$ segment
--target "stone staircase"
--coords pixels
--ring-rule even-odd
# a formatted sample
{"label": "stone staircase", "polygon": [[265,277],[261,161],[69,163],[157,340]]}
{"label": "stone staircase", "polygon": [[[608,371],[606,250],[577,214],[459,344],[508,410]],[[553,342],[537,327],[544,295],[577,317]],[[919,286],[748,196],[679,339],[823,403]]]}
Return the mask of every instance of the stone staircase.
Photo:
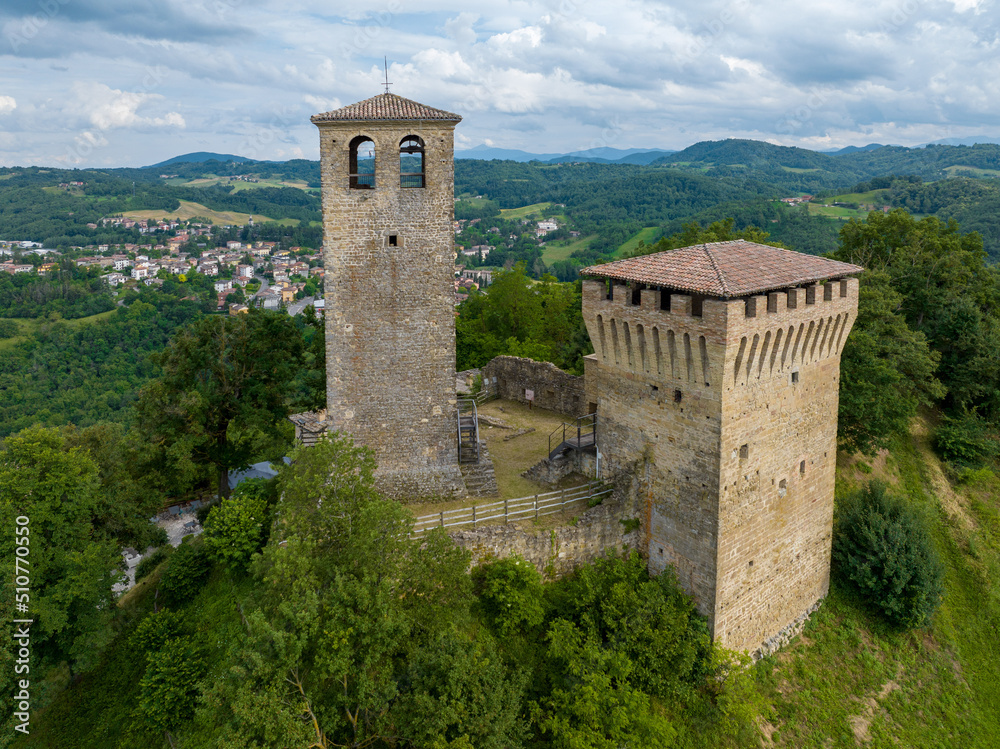
{"label": "stone staircase", "polygon": [[479,449],[479,461],[474,463],[461,463],[460,467],[468,494],[472,497],[499,497],[499,491],[494,468],[485,442],[480,442]]}

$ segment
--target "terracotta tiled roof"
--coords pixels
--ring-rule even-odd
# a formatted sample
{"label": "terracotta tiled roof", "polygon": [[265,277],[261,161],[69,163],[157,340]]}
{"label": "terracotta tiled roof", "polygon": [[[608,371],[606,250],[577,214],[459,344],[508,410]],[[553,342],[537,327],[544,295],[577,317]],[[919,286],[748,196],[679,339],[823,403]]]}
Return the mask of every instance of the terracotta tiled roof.
{"label": "terracotta tiled roof", "polygon": [[330,121],[369,121],[392,120],[442,120],[458,122],[462,119],[459,115],[427,106],[391,93],[383,93],[369,99],[334,110],[312,116],[310,120],[314,123]]}
{"label": "terracotta tiled roof", "polygon": [[581,275],[614,279],[670,288],[723,298],[732,298],[857,274],[864,269],[859,266],[742,240],[737,240],[691,246],[589,267],[582,270]]}

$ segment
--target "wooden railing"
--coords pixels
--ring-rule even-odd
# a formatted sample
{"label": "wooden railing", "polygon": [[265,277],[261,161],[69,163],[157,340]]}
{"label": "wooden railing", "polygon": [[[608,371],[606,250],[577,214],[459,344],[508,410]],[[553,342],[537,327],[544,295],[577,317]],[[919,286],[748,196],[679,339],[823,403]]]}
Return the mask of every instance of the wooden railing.
{"label": "wooden railing", "polygon": [[611,488],[601,482],[591,482],[584,485],[525,497],[469,506],[422,516],[416,518],[413,535],[419,534],[436,527],[453,528],[468,526],[475,528],[480,524],[501,522],[506,524],[520,520],[535,519],[560,512],[564,506],[585,501],[601,500],[612,492]]}

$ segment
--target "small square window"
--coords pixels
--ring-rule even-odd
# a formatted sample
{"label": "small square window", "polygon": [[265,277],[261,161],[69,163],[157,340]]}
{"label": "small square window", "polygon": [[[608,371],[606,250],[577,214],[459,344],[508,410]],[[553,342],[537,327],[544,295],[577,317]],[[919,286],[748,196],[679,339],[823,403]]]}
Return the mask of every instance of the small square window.
{"label": "small square window", "polygon": [[388,235],[388,245],[393,247],[398,246],[398,235]]}
{"label": "small square window", "polygon": [[749,450],[748,444],[743,444],[739,449],[739,456],[740,460],[745,460],[748,458]]}
{"label": "small square window", "polygon": [[791,374],[791,382],[796,385],[799,381],[799,372],[794,370]]}
{"label": "small square window", "polygon": [[675,403],[680,403],[682,400],[682,393],[680,389],[674,391],[674,396],[673,398]]}

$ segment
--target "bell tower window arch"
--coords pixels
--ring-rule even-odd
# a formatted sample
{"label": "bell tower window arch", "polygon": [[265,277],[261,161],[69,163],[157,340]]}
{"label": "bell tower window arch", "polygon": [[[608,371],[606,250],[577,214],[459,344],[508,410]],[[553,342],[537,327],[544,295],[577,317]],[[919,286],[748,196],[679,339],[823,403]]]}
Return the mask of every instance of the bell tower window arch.
{"label": "bell tower window arch", "polygon": [[424,141],[417,135],[408,135],[401,140],[399,149],[400,167],[400,188],[425,188],[425,164]]}
{"label": "bell tower window arch", "polygon": [[349,148],[350,159],[349,168],[349,186],[353,189],[375,189],[375,145],[371,138],[365,135],[359,135],[350,141]]}

